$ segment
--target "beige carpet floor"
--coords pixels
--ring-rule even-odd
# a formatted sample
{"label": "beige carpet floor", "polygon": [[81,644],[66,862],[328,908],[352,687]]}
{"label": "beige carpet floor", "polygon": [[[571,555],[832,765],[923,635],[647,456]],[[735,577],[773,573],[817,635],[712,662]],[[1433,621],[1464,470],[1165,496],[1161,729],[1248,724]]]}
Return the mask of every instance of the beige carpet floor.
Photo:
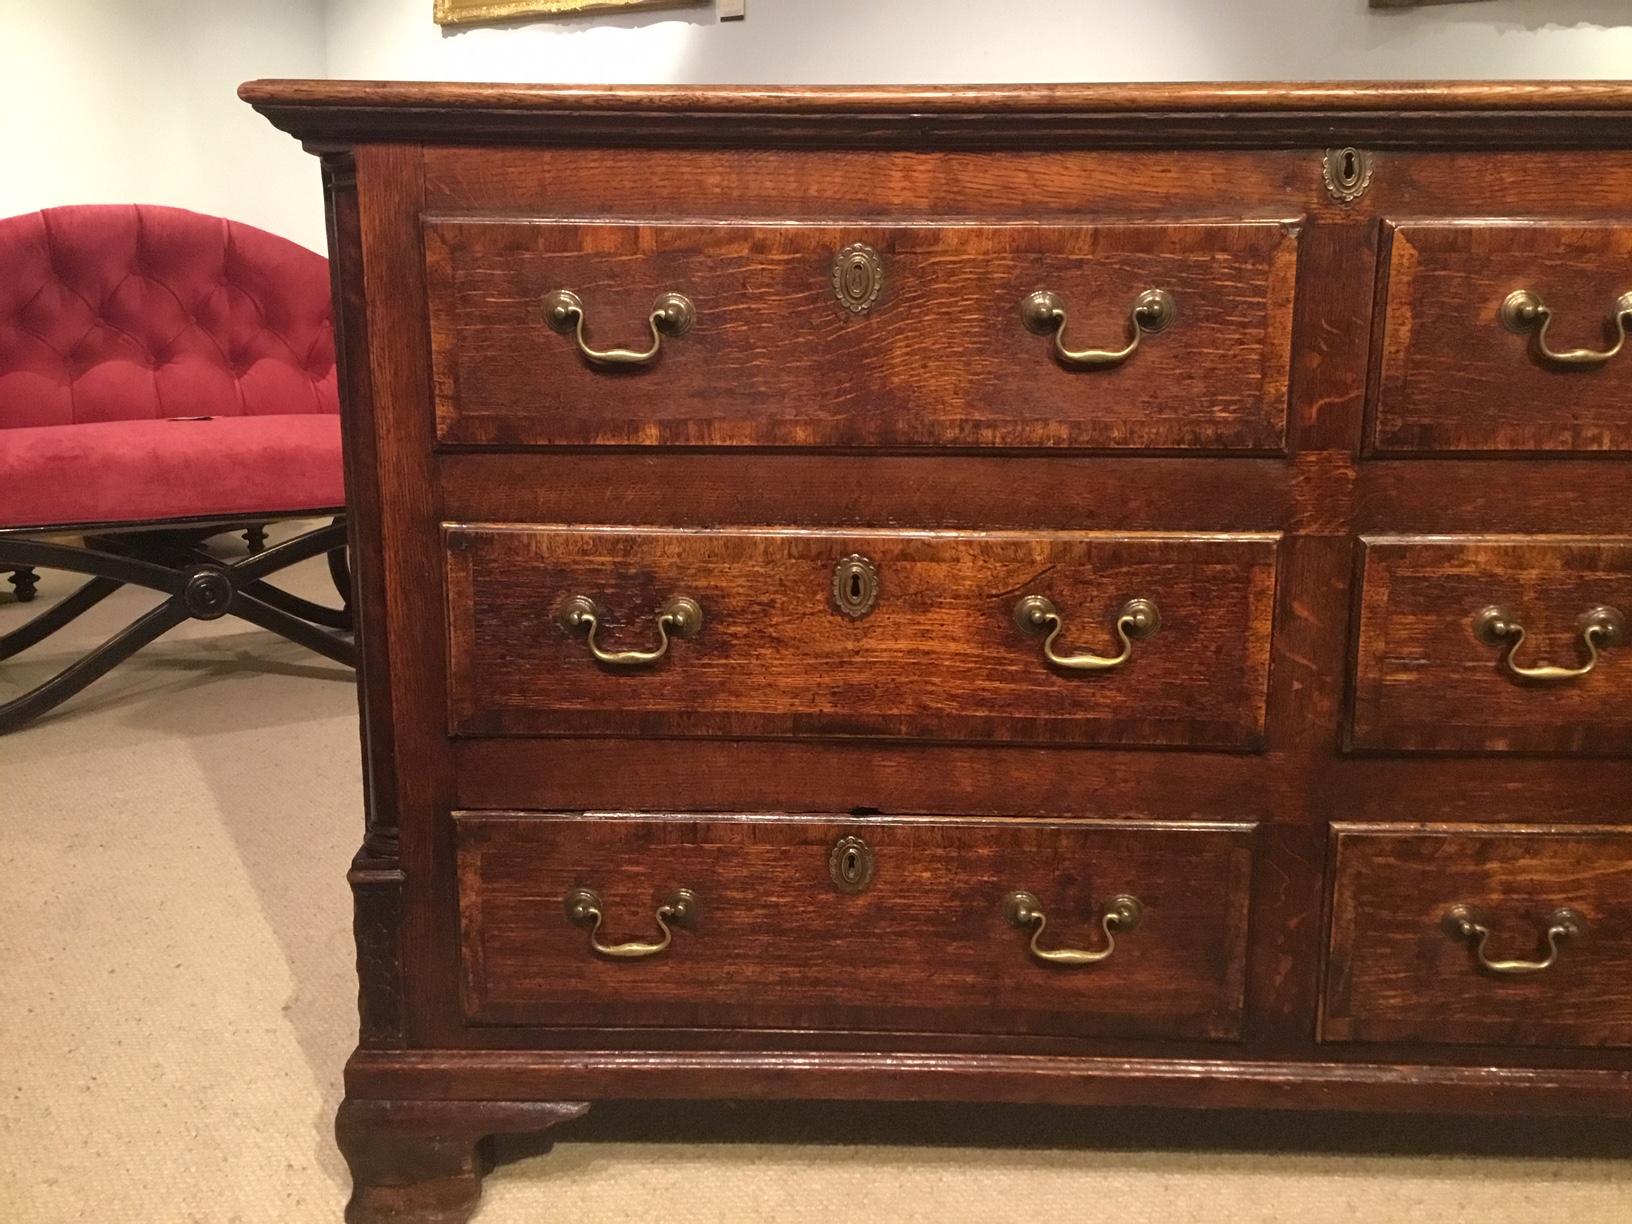
{"label": "beige carpet floor", "polygon": [[[347,1181],[329,1131],[355,1021],[344,868],[360,837],[356,720],[349,674],[242,623],[226,620],[177,631],[37,725],[0,742],[0,1221],[336,1221]],[[504,1143],[477,1220],[503,1222],[921,1221],[936,1224],[1016,1220],[1165,1224],[1187,1221],[1432,1221],[1438,1224],[1628,1224],[1632,1216],[1632,1127],[976,1108],[698,1107],[602,1107],[546,1154],[526,1139]],[[146,596],[121,592],[69,634],[0,666],[0,695],[38,680],[145,606]],[[69,589],[69,579],[50,575],[32,606],[0,601],[0,633]],[[322,568],[304,567],[298,587],[323,594]]]}

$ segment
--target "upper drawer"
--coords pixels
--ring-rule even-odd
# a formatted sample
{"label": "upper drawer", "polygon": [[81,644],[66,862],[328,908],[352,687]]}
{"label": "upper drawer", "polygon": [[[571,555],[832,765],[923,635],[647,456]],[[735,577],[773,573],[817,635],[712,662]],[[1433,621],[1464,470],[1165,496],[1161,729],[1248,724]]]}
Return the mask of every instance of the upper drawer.
{"label": "upper drawer", "polygon": [[1340,826],[1334,830],[1335,875],[1322,1033],[1323,1040],[1583,1046],[1632,1046],[1632,830],[1568,827]]}
{"label": "upper drawer", "polygon": [[1372,449],[1379,453],[1632,450],[1632,352],[1621,349],[1620,336],[1632,318],[1632,226],[1457,223],[1411,223],[1390,227],[1373,388]]}
{"label": "upper drawer", "polygon": [[1253,825],[1243,824],[758,816],[625,816],[456,812],[463,1010],[473,1024],[833,1028],[1232,1039],[1241,1034]]}
{"label": "upper drawer", "polygon": [[[1072,447],[1279,451],[1284,441],[1297,227],[1288,223],[1049,226],[1028,225],[576,224],[514,219],[429,218],[424,225],[439,441],[464,446]],[[653,328],[654,304],[671,293],[687,299],[689,326]],[[1060,313],[1036,310],[1029,328],[1021,306],[1038,292],[1051,293]],[[546,297],[568,289],[581,308],[550,319]],[[1153,290],[1167,295],[1168,314],[1136,305]],[[625,351],[623,362],[592,359],[581,349]]]}
{"label": "upper drawer", "polygon": [[1632,541],[1564,538],[1394,538],[1364,540],[1361,604],[1356,648],[1352,745],[1362,749],[1621,753],[1632,747],[1632,704],[1626,700],[1632,669],[1625,617],[1632,614]]}
{"label": "upper drawer", "polygon": [[916,532],[835,533],[766,529],[700,530],[454,525],[447,527],[451,723],[455,733],[768,737],[801,736],[901,736],[948,741],[1001,740],[1244,748],[1258,745],[1263,727],[1275,582],[1276,537]]}

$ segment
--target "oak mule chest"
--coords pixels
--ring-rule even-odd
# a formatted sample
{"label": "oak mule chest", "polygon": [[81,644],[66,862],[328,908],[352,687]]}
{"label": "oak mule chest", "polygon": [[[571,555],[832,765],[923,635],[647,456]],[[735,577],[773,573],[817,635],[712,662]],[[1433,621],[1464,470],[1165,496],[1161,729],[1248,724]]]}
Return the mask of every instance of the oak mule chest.
{"label": "oak mule chest", "polygon": [[850,1098],[1626,1115],[1632,1108],[1632,327],[1632,87],[1606,84],[699,89],[256,82],[242,96],[321,156],[330,212],[361,647],[367,834],[353,866],[362,1030],[337,1128],[356,1183],[350,1218],[460,1219],[476,1202],[483,1137],[570,1121],[598,1098]]}

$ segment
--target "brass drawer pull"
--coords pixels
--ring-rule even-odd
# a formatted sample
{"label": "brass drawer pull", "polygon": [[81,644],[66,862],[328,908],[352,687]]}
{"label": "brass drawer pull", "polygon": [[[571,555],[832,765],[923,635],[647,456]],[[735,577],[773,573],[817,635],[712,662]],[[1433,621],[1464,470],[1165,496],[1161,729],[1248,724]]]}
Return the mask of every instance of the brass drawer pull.
{"label": "brass drawer pull", "polygon": [[581,300],[572,290],[558,289],[544,296],[545,319],[555,331],[574,334],[577,347],[586,360],[596,364],[644,365],[654,362],[660,354],[663,336],[679,337],[689,330],[695,319],[695,307],[685,295],[671,292],[660,295],[652,307],[649,318],[652,339],[650,349],[639,351],[620,348],[597,350],[590,347],[584,337],[585,311]]}
{"label": "brass drawer pull", "polygon": [[655,919],[663,935],[658,942],[634,941],[610,945],[601,943],[597,938],[603,919],[602,903],[597,893],[587,888],[576,888],[566,895],[564,906],[569,921],[576,925],[590,927],[589,946],[597,954],[611,958],[629,959],[654,956],[666,950],[672,942],[672,926],[687,926],[696,918],[697,896],[689,889],[676,889],[656,910]]}
{"label": "brass drawer pull", "polygon": [[1524,666],[1517,663],[1514,656],[1527,635],[1523,624],[1498,605],[1481,610],[1474,618],[1473,631],[1478,640],[1489,646],[1507,647],[1502,661],[1512,674],[1528,680],[1555,681],[1572,679],[1587,675],[1599,663],[1599,646],[1608,647],[1618,644],[1625,636],[1625,619],[1618,609],[1602,606],[1591,609],[1580,619],[1579,626],[1588,657],[1586,664],[1572,668],[1549,665]]}
{"label": "brass drawer pull", "polygon": [[1459,904],[1448,910],[1444,920],[1445,929],[1453,936],[1476,941],[1474,949],[1479,965],[1489,972],[1505,975],[1521,975],[1544,971],[1555,963],[1560,952],[1559,941],[1566,938],[1579,939],[1586,934],[1586,922],[1579,913],[1569,908],[1557,908],[1547,916],[1545,933],[1548,949],[1545,959],[1537,961],[1515,960],[1489,960],[1486,953],[1486,945],[1491,933],[1482,922],[1479,914],[1467,905]]}
{"label": "brass drawer pull", "polygon": [[603,612],[595,601],[587,596],[577,595],[567,600],[560,615],[561,624],[570,633],[584,630],[589,651],[598,662],[614,666],[642,666],[654,663],[666,657],[672,638],[692,638],[702,630],[703,614],[700,605],[690,597],[682,595],[671,598],[659,610],[656,621],[660,642],[654,650],[606,651],[596,642],[596,635]]}
{"label": "brass drawer pull", "polygon": [[1512,331],[1522,334],[1534,333],[1534,349],[1540,357],[1554,364],[1573,366],[1594,366],[1603,364],[1618,355],[1626,343],[1628,323],[1632,323],[1632,292],[1624,293],[1614,304],[1612,318],[1617,334],[1614,344],[1605,351],[1581,348],[1557,351],[1548,347],[1547,336],[1553,317],[1551,309],[1532,290],[1520,289],[1509,295],[1500,309],[1501,322]]}
{"label": "brass drawer pull", "polygon": [[1153,635],[1160,626],[1160,615],[1156,603],[1147,599],[1131,599],[1117,613],[1115,629],[1122,646],[1121,652],[1112,658],[1092,654],[1062,655],[1055,653],[1054,644],[1063,629],[1063,622],[1055,605],[1043,595],[1027,595],[1018,602],[1014,610],[1014,621],[1023,632],[1046,633],[1042,652],[1049,663],[1067,669],[1096,671],[1113,669],[1124,665],[1131,658],[1133,641]]}
{"label": "brass drawer pull", "polygon": [[1021,304],[1022,320],[1027,328],[1037,334],[1053,334],[1055,355],[1066,365],[1088,368],[1098,368],[1120,365],[1136,352],[1144,334],[1159,332],[1172,323],[1177,313],[1173,297],[1164,290],[1152,289],[1142,293],[1136,298],[1130,311],[1131,337],[1123,348],[1115,350],[1071,350],[1066,347],[1063,337],[1067,319],[1064,301],[1052,291],[1042,290],[1030,294]]}
{"label": "brass drawer pull", "polygon": [[1057,964],[1076,965],[1097,963],[1110,957],[1115,950],[1114,931],[1133,931],[1142,919],[1142,904],[1131,895],[1120,895],[1112,898],[1100,922],[1105,935],[1105,947],[1097,951],[1087,951],[1067,948],[1043,949],[1038,944],[1047,922],[1038,897],[1022,890],[1009,893],[1003,901],[1004,915],[1011,925],[1021,929],[1033,928],[1028,950],[1038,960]]}

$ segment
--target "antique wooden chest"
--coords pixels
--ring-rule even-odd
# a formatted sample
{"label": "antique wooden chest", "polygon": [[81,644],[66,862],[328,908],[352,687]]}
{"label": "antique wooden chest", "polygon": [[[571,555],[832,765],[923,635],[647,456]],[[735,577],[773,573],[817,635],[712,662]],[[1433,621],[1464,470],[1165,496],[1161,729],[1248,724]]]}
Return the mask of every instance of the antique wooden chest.
{"label": "antique wooden chest", "polygon": [[362,1031],[337,1129],[357,1183],[351,1218],[459,1219],[475,1203],[484,1135],[551,1126],[612,1098],[857,1098],[1625,1115],[1632,1099],[1632,353],[1632,87],[1606,84],[700,89],[256,82],[242,96],[322,157],[330,209],[361,644],[367,836],[353,865]]}

